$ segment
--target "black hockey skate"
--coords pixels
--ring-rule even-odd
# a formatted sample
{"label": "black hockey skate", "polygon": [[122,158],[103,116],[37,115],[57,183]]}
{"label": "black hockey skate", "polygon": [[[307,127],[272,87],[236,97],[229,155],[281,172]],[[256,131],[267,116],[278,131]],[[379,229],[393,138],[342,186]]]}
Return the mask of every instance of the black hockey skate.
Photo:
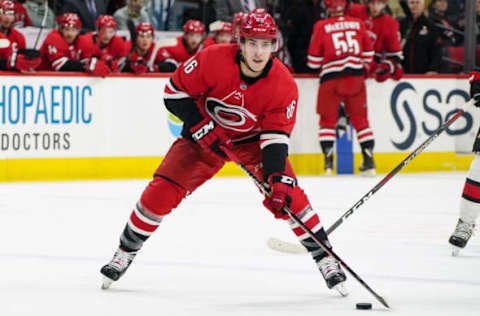
{"label": "black hockey skate", "polygon": [[113,282],[116,281],[124,274],[135,257],[138,252],[127,252],[118,247],[118,249],[110,262],[102,267],[100,271],[103,277],[102,289],[108,289]]}
{"label": "black hockey skate", "polygon": [[324,164],[325,171],[327,175],[331,175],[333,171],[333,153],[328,154],[330,155],[325,154],[325,166]]}
{"label": "black hockey skate", "polygon": [[325,280],[328,288],[337,290],[342,296],[347,296],[348,292],[343,283],[346,281],[346,276],[341,268],[339,263],[331,256],[327,256],[320,260],[317,265]]}
{"label": "black hockey skate", "polygon": [[457,256],[460,250],[464,248],[472,235],[475,227],[475,224],[466,223],[459,218],[456,227],[453,233],[449,238],[449,242],[453,247],[452,252],[452,256]]}
{"label": "black hockey skate", "polygon": [[365,151],[362,151],[363,160],[359,168],[359,170],[362,174],[367,175],[374,176],[376,173],[375,169],[376,167],[374,161],[372,152],[368,150],[363,150]]}

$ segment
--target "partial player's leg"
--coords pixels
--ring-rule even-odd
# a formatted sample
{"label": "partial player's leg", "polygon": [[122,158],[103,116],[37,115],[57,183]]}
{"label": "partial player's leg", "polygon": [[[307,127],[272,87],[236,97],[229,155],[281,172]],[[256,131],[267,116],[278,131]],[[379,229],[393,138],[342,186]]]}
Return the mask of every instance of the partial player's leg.
{"label": "partial player's leg", "polygon": [[362,151],[362,155],[363,159],[360,168],[359,167],[360,172],[370,175],[375,175],[375,164],[373,155],[374,143],[373,132],[369,125],[366,100],[366,89],[363,77],[357,76],[352,76],[350,77],[346,77],[341,86],[337,87],[340,93],[346,95],[346,99],[345,104],[347,113],[353,126],[356,131],[358,141]]}
{"label": "partial player's leg", "polygon": [[111,261],[101,268],[101,272],[104,277],[102,288],[107,289],[113,281],[117,281],[126,271],[145,241],[150,237],[159,226],[163,218],[176,208],[185,196],[193,192],[196,188],[209,179],[223,166],[224,162],[218,158],[202,150],[200,146],[180,137],[172,146],[161,164],[156,171],[153,179],[144,190],[131,215],[120,237],[120,244]]}
{"label": "partial player's leg", "polygon": [[[328,288],[337,290],[343,295],[347,295],[347,292],[343,285],[346,277],[338,262],[327,254],[303,229],[285,214],[284,219],[288,219],[288,222],[292,230],[300,241],[307,249],[312,256],[315,262],[326,282]],[[318,238],[322,240],[331,248],[327,235],[321,223],[318,215],[312,208],[304,191],[297,185],[294,189],[291,198],[290,208],[299,218]],[[236,146],[235,151],[236,157],[259,179],[263,179],[263,174],[261,162],[261,153],[258,144],[253,143]],[[285,174],[291,177],[296,178],[289,161],[287,159]]]}
{"label": "partial player's leg", "polygon": [[460,216],[454,231],[449,239],[449,243],[453,246],[452,255],[454,256],[458,255],[459,251],[464,248],[472,235],[475,227],[476,221],[480,214],[480,156],[476,154],[475,158],[471,164],[469,172],[466,179],[460,203]]}
{"label": "partial player's leg", "polygon": [[333,172],[334,147],[336,136],[336,131],[335,129],[337,121],[338,111],[338,106],[343,99],[335,93],[335,87],[337,79],[332,79],[321,83],[318,91],[317,102],[317,112],[320,116],[319,125],[319,131],[318,136],[321,149],[324,155],[324,160],[325,162],[324,166],[326,174],[329,175]]}

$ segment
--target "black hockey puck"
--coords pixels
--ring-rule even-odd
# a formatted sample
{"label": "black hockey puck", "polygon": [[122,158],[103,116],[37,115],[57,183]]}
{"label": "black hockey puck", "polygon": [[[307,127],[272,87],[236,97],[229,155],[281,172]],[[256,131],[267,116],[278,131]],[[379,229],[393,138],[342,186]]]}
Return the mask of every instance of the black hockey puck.
{"label": "black hockey puck", "polygon": [[372,308],[372,304],[370,303],[357,303],[356,305],[356,309],[364,310],[368,310]]}

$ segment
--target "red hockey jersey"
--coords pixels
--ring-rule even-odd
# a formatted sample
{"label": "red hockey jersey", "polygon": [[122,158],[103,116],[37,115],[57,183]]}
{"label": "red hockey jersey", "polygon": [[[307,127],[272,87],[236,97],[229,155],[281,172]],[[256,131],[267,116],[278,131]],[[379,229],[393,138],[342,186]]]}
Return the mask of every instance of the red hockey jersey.
{"label": "red hockey jersey", "polygon": [[20,27],[33,26],[33,24],[25,7],[20,3],[16,1],[14,2],[15,18],[15,19],[13,24],[17,27]]}
{"label": "red hockey jersey", "polygon": [[374,52],[371,40],[367,33],[364,23],[360,19],[346,16],[340,16],[318,21],[314,26],[313,32],[308,52],[307,63],[310,68],[315,69],[320,69],[320,77],[322,82],[345,74],[349,75],[360,76],[364,76],[364,63],[369,63],[372,61]]}
{"label": "red hockey jersey", "polygon": [[348,16],[356,17],[364,21],[368,33],[372,41],[376,59],[383,59],[387,58],[398,59],[395,61],[399,62],[402,60],[403,56],[401,44],[401,37],[397,20],[390,15],[386,14],[373,18],[368,15],[367,7],[365,5],[355,4],[352,3],[347,12]]}
{"label": "red hockey jersey", "polygon": [[85,35],[91,42],[94,50],[93,52],[93,56],[107,61],[112,59],[119,58],[127,56],[129,51],[126,43],[122,37],[116,35],[112,37],[111,41],[105,46],[101,47],[96,44],[98,34],[95,32],[90,32]]}
{"label": "red hockey jersey", "polygon": [[220,45],[213,45],[206,49],[201,51],[178,68],[165,88],[164,99],[169,100],[180,100],[184,98],[193,98],[201,114],[205,117],[209,117],[225,129],[229,137],[234,141],[253,139],[260,137],[260,147],[263,148],[268,145],[278,143],[288,145],[289,137],[295,124],[298,96],[298,91],[295,81],[286,67],[276,58],[269,62],[262,77],[252,84],[249,84],[242,79],[240,73],[238,52],[240,48],[235,44],[224,44]]}
{"label": "red hockey jersey", "polygon": [[189,53],[183,42],[183,36],[179,36],[177,39],[177,44],[174,46],[165,46],[160,49],[161,61],[166,61],[170,62],[178,67],[182,63],[190,58],[204,48],[216,44],[212,37],[207,37],[203,43],[199,45],[199,47],[193,52]]}
{"label": "red hockey jersey", "polygon": [[[126,49],[127,55],[130,54],[129,59],[132,62],[137,62],[141,61],[147,64],[148,64],[152,63],[152,67],[162,61],[162,56],[161,58],[160,52],[161,48],[157,50],[154,53],[155,47],[155,42],[153,42],[147,52],[146,56],[140,56],[137,52],[136,50],[133,50],[131,54],[130,53],[132,45],[131,41],[126,42]],[[153,54],[155,54],[153,58],[152,57]],[[150,71],[154,71],[152,68]]]}
{"label": "red hockey jersey", "polygon": [[52,30],[47,36],[40,49],[42,61],[39,70],[51,70],[58,71],[68,60],[85,61],[93,55],[93,45],[91,40],[86,37],[86,35],[79,35],[73,44],[69,45],[64,39],[58,30]]}
{"label": "red hockey jersey", "polygon": [[471,84],[475,81],[480,80],[480,72],[471,72],[469,75],[469,83]]}
{"label": "red hockey jersey", "polygon": [[20,32],[13,27],[12,28],[11,26],[6,35],[9,40],[10,40],[12,47],[13,51],[16,51],[26,49],[26,43],[25,36]]}
{"label": "red hockey jersey", "polygon": [[[0,59],[7,59],[12,55],[13,51],[11,42],[9,43],[11,44],[6,47],[0,48]],[[1,33],[0,34],[0,40],[2,41],[6,40],[9,41],[8,37],[5,34]]]}

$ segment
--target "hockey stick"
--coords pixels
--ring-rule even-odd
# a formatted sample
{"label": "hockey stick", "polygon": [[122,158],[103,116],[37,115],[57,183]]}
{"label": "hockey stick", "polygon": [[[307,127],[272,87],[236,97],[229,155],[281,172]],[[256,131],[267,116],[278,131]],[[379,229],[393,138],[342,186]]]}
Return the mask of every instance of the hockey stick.
{"label": "hockey stick", "polygon": [[48,6],[48,2],[49,1],[45,0],[45,10],[44,14],[40,28],[40,29],[37,35],[33,48],[33,50],[36,50],[37,48],[38,42],[43,30],[45,26],[46,21],[48,14],[49,7]]}
{"label": "hockey stick", "polygon": [[[420,153],[424,151],[434,140],[464,113],[466,109],[473,106],[474,99],[471,99],[451,118],[441,126],[428,138],[378,183],[348,210],[335,222],[326,230],[328,236],[330,234],[339,226],[361,206],[369,199],[392,178],[412,160]],[[267,245],[271,248],[282,252],[295,253],[303,253],[307,252],[303,245],[282,241],[275,238],[271,238],[267,241]]]}
{"label": "hockey stick", "polygon": [[[329,255],[336,259],[350,274],[386,308],[390,308],[384,298],[379,295],[357,274],[331,249],[310,230],[290,209],[290,208],[286,206],[282,209],[290,216],[290,218],[306,231],[308,235]],[[236,158],[234,154],[228,149],[224,148],[224,151],[230,159],[236,163],[255,183],[265,196],[271,196],[271,191],[269,187],[261,181],[241,163]]]}

